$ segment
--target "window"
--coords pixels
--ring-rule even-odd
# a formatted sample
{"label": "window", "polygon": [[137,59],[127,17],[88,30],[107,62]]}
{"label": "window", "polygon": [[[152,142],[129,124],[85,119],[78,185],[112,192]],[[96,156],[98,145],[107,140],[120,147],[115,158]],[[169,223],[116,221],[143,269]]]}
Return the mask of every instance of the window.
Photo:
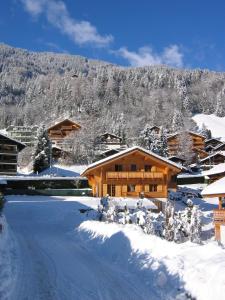
{"label": "window", "polygon": [[131,171],[135,172],[136,170],[137,172],[137,166],[135,164],[131,164]]}
{"label": "window", "polygon": [[115,185],[107,185],[107,194],[110,196],[115,197]]}
{"label": "window", "polygon": [[152,166],[150,165],[145,165],[145,172],[151,172]]}
{"label": "window", "polygon": [[149,187],[149,191],[152,192],[157,192],[157,186],[158,188],[157,184],[150,184]]}
{"label": "window", "polygon": [[135,192],[135,185],[133,184],[129,184],[127,187],[127,191],[130,192]]}
{"label": "window", "polygon": [[117,172],[122,171],[123,168],[122,165],[117,165],[116,163],[115,168],[116,173]]}

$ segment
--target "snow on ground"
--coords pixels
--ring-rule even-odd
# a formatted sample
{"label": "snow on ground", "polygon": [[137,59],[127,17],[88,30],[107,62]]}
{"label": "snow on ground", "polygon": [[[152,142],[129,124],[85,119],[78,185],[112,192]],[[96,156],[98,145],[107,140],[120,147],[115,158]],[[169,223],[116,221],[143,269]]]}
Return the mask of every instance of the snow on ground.
{"label": "snow on ground", "polygon": [[224,131],[225,125],[225,117],[218,117],[213,114],[209,115],[203,114],[196,114],[192,119],[196,122],[199,128],[201,128],[203,124],[204,123],[207,128],[211,130],[213,138],[214,137],[221,137],[222,140],[225,141],[225,129]]}
{"label": "snow on ground", "polygon": [[15,272],[13,262],[13,258],[14,256],[13,251],[15,247],[15,245],[13,245],[13,240],[9,230],[6,222],[5,217],[0,215],[0,225],[4,227],[3,228],[2,233],[0,230],[0,298],[1,300],[5,300],[9,299],[11,287],[15,278],[14,279]]}
{"label": "snow on ground", "polygon": [[[99,198],[83,197],[14,196],[7,196],[7,203],[5,209],[7,220],[16,239],[18,246],[15,250],[16,262],[18,277],[12,289],[12,294],[9,300],[20,299],[58,299],[62,300],[79,299],[85,300],[93,299],[116,300],[149,299],[156,300],[189,299],[187,293],[199,300],[220,300],[224,299],[225,287],[225,278],[223,274],[225,266],[225,250],[212,240],[204,241],[203,245],[198,245],[188,242],[180,244],[165,241],[158,237],[144,234],[139,226],[131,225],[108,224],[101,222],[90,220],[90,215],[80,213],[80,209],[96,208],[99,203]],[[216,202],[212,199],[195,199],[196,203],[200,205],[208,221],[212,226],[212,209],[216,207]]]}

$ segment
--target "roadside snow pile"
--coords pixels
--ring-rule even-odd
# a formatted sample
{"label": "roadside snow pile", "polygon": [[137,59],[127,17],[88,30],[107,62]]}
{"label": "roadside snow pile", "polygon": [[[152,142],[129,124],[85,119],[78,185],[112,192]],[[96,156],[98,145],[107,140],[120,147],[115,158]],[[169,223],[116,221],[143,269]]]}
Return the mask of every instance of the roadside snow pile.
{"label": "roadside snow pile", "polygon": [[13,279],[15,275],[15,272],[13,268],[12,259],[12,240],[11,240],[6,221],[4,217],[5,216],[0,216],[0,226],[2,227],[2,231],[0,233],[0,298],[1,300],[5,300],[9,299],[9,297],[12,286]]}
{"label": "roadside snow pile", "polygon": [[207,128],[207,129],[211,130],[212,136],[215,137],[221,137],[224,142],[225,140],[225,134],[224,130],[225,126],[225,117],[218,117],[213,114],[209,115],[203,114],[197,114],[192,118],[197,124],[199,128],[202,128],[202,125],[205,124],[205,125]]}
{"label": "roadside snow pile", "polygon": [[199,245],[188,242],[182,244],[170,243],[154,235],[146,235],[139,227],[132,225],[125,226],[113,223],[108,224],[95,221],[85,221],[79,227],[80,236],[87,244],[89,250],[98,254],[101,260],[106,260],[115,268],[120,269],[129,281],[129,274],[133,272],[140,273],[141,282],[149,288],[149,299],[194,299],[194,297],[199,300],[223,300],[225,292],[225,279],[224,275],[225,263],[225,250],[218,246],[216,242],[211,242],[204,245]]}

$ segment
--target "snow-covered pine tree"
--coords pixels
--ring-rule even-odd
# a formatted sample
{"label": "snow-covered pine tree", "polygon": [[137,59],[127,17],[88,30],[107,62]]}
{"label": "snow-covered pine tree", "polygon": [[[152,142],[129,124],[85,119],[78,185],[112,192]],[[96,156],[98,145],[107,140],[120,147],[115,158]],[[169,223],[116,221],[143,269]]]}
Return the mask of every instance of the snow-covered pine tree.
{"label": "snow-covered pine tree", "polygon": [[175,110],[174,113],[172,120],[171,128],[171,132],[174,133],[178,132],[183,129],[184,125],[183,117],[181,112],[179,110]]}
{"label": "snow-covered pine tree", "polygon": [[166,157],[168,155],[167,150],[167,136],[165,131],[162,127],[159,134],[159,135],[154,134],[154,141],[152,145],[152,151],[157,154],[161,156]]}
{"label": "snow-covered pine tree", "polygon": [[225,88],[223,88],[222,91],[217,94],[216,103],[216,107],[215,112],[216,116],[220,117],[224,117],[225,115],[225,110],[223,104],[223,102],[225,98]]}
{"label": "snow-covered pine tree", "polygon": [[174,239],[174,207],[172,203],[168,200],[166,203],[165,209],[165,213],[164,230],[164,235],[165,239],[169,241],[173,241]]}
{"label": "snow-covered pine tree", "polygon": [[189,240],[192,242],[197,243],[201,243],[201,235],[202,229],[201,214],[202,216],[201,212],[197,206],[193,206],[192,211],[190,212],[192,212],[190,220],[189,229]]}
{"label": "snow-covered pine tree", "polygon": [[37,136],[37,142],[35,150],[33,157],[33,171],[36,173],[38,173],[42,171],[50,166],[51,154],[51,143],[48,136],[48,133],[44,126],[41,126],[38,131]]}
{"label": "snow-covered pine tree", "polygon": [[151,130],[151,127],[148,123],[143,130],[140,133],[138,144],[142,147],[148,150],[152,151],[154,140],[155,142],[155,137]]}
{"label": "snow-covered pine tree", "polygon": [[193,142],[191,137],[188,132],[183,132],[179,134],[178,139],[178,146],[177,155],[182,158],[185,159],[185,164],[188,165],[192,162],[193,159],[195,154],[194,155],[193,148]]}

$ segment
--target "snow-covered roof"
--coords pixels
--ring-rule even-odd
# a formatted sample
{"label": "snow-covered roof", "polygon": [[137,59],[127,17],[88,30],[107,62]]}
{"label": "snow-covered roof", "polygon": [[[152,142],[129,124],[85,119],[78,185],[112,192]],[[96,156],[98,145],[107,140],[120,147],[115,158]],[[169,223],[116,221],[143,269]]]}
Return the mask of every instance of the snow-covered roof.
{"label": "snow-covered roof", "polygon": [[177,168],[177,169],[181,170],[182,168],[179,164],[175,163],[168,159],[158,155],[141,147],[137,146],[133,146],[133,147],[126,149],[120,152],[105,158],[90,164],[84,172],[84,173],[88,170],[92,168],[102,164],[107,163],[107,162],[129,153],[136,150],[139,151],[143,152],[148,155],[152,156],[172,166]]}
{"label": "snow-covered roof", "polygon": [[185,132],[189,133],[193,135],[201,137],[205,139],[206,138],[202,135],[198,133],[188,130],[184,131],[177,132],[168,136],[168,140],[169,139],[176,136],[184,133]]}
{"label": "snow-covered roof", "polygon": [[218,174],[225,173],[225,163],[221,163],[221,164],[216,165],[212,168],[210,170],[204,171],[201,173],[206,176],[214,175]]}
{"label": "snow-covered roof", "polygon": [[17,144],[17,145],[20,151],[21,150],[23,149],[27,146],[25,144],[17,140],[12,138],[7,135],[2,133],[3,132],[0,132],[0,136],[1,136],[12,141]]}
{"label": "snow-covered roof", "polygon": [[220,138],[212,138],[208,139],[204,142],[207,143],[208,143],[212,141],[217,141],[221,143],[221,142]]}
{"label": "snow-covered roof", "polygon": [[211,158],[216,156],[217,155],[221,155],[225,157],[225,151],[220,151],[213,153],[210,155],[200,160],[200,162],[203,162]]}
{"label": "snow-covered roof", "polygon": [[224,146],[225,146],[225,143],[220,143],[220,144],[214,147],[215,151],[217,150],[218,152],[218,148],[219,149]]}
{"label": "snow-covered roof", "polygon": [[210,196],[221,195],[222,197],[223,193],[225,196],[225,177],[224,177],[220,179],[207,186],[202,192],[202,196]]}
{"label": "snow-covered roof", "polygon": [[51,123],[47,124],[47,127],[46,125],[47,129],[50,129],[54,127],[59,124],[63,123],[65,121],[69,121],[74,124],[78,126],[79,127],[81,127],[76,121],[70,118],[61,118],[59,119],[54,120],[56,121],[50,122]]}

